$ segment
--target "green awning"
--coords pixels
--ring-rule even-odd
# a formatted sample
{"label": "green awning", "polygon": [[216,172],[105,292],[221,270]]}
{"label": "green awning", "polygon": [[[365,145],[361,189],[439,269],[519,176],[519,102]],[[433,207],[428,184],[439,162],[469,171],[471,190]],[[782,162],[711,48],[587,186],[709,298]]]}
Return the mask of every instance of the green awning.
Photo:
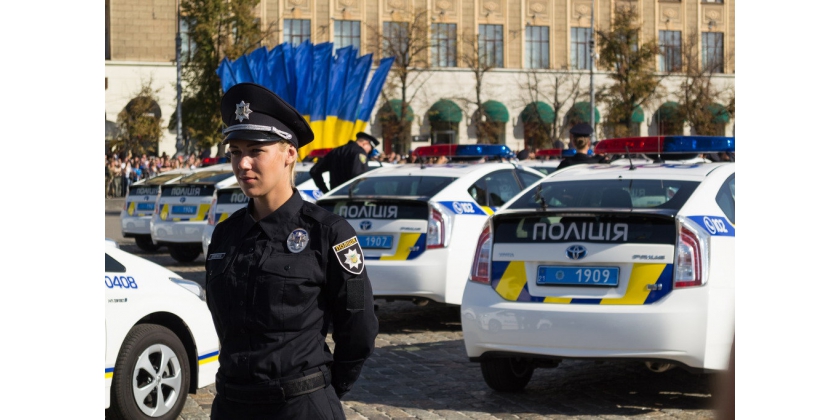
{"label": "green awning", "polygon": [[485,113],[489,121],[496,122],[507,123],[509,120],[509,113],[506,107],[500,102],[492,100],[488,100],[483,104]]}
{"label": "green awning", "polygon": [[659,121],[666,121],[673,120],[677,118],[679,108],[679,104],[675,102],[669,101],[660,106],[658,110],[654,113],[654,117]]}
{"label": "green awning", "polygon": [[718,124],[725,124],[730,121],[730,117],[729,113],[725,107],[719,104],[713,103],[707,107],[708,112],[712,114],[713,117],[712,122]]}
{"label": "green awning", "polygon": [[544,102],[537,101],[528,104],[520,114],[520,119],[525,123],[536,123],[549,124],[555,122],[555,114],[553,108]]}
{"label": "green awning", "polygon": [[[379,112],[380,118],[387,119],[401,120],[402,104],[402,100],[398,99],[391,99],[384,105],[380,108]],[[414,112],[410,105],[407,105],[407,114],[406,120],[410,122],[414,120]]]}
{"label": "green awning", "polygon": [[461,121],[463,117],[462,111],[453,101],[446,99],[442,99],[433,104],[429,111],[429,120],[433,122],[444,122],[457,123]]}
{"label": "green awning", "polygon": [[636,105],[633,112],[631,116],[631,122],[634,123],[643,123],[645,120],[644,112],[642,108],[638,105]]}
{"label": "green awning", "polygon": [[[567,115],[569,119],[578,119],[591,124],[591,110],[589,102],[579,102],[574,104],[572,108]],[[599,111],[596,106],[595,111],[595,124],[600,123],[601,117]]]}

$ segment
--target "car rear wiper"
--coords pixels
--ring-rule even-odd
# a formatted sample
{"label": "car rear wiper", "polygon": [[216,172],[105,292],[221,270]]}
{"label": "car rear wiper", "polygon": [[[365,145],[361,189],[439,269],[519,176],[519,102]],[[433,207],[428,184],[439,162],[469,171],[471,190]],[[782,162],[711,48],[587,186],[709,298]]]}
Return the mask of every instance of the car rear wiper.
{"label": "car rear wiper", "polygon": [[536,192],[534,196],[535,201],[536,201],[541,204],[541,209],[544,211],[548,210],[547,209],[547,204],[543,196],[542,195],[542,183],[539,183],[536,189]]}

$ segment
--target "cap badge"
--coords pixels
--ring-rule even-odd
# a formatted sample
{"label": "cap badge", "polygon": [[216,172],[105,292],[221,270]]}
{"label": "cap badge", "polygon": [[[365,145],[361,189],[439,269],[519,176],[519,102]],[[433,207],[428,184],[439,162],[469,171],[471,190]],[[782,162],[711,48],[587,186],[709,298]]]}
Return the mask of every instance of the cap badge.
{"label": "cap badge", "polygon": [[250,104],[243,101],[236,105],[236,112],[235,110],[236,115],[235,119],[241,122],[246,119],[249,119],[249,114],[253,112],[253,111],[249,109]]}
{"label": "cap badge", "polygon": [[309,240],[307,231],[301,228],[298,228],[291,232],[287,239],[287,249],[293,253],[299,253],[304,250]]}

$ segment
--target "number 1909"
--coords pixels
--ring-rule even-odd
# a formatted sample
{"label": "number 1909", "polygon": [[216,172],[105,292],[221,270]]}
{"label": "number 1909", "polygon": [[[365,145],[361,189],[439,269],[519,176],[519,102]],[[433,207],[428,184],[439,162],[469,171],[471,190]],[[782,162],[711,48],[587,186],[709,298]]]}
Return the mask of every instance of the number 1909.
{"label": "number 1909", "polygon": [[601,270],[583,269],[579,269],[574,272],[578,278],[578,283],[597,283],[608,282],[610,278],[610,271],[606,269]]}

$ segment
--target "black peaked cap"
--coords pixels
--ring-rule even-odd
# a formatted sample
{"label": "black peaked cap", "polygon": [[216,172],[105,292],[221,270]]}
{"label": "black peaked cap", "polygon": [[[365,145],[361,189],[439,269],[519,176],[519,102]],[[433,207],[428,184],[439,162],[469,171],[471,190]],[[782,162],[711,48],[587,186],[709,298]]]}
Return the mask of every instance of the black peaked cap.
{"label": "black peaked cap", "polygon": [[360,132],[356,134],[356,139],[358,140],[360,139],[367,140],[375,147],[379,146],[380,143],[378,139],[377,139],[373,136],[367,133],[363,132]]}
{"label": "black peaked cap", "polygon": [[585,123],[580,123],[573,126],[570,130],[570,134],[582,137],[588,137],[592,134],[593,130],[589,124],[584,122]]}
{"label": "black peaked cap", "polygon": [[296,109],[270,90],[260,85],[253,83],[242,83],[232,86],[222,97],[220,110],[222,119],[227,127],[224,131],[226,135],[223,144],[235,139],[259,141],[276,141],[285,140],[290,142],[297,148],[303,147],[314,139],[314,134],[309,125]]}

